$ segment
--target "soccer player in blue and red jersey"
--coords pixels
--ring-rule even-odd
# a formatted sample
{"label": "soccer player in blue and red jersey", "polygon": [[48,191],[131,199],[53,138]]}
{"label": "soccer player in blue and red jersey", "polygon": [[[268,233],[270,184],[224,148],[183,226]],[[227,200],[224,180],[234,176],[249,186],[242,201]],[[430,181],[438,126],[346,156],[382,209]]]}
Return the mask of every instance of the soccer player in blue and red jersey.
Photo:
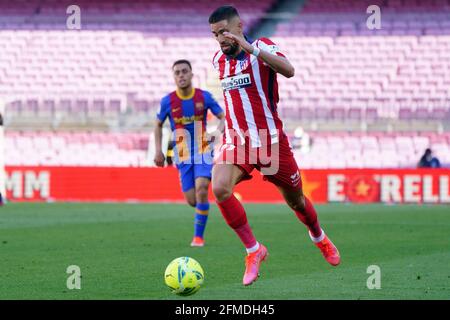
{"label": "soccer player in blue and red jersey", "polygon": [[197,88],[193,88],[192,83],[193,74],[191,64],[188,60],[178,60],[172,66],[173,74],[177,89],[169,94],[162,98],[157,116],[155,135],[156,152],[154,161],[157,166],[164,167],[165,158],[162,149],[162,127],[167,117],[169,119],[175,142],[174,155],[174,161],[180,174],[181,187],[188,204],[195,208],[194,237],[190,246],[204,246],[204,232],[208,217],[209,206],[208,197],[208,191],[213,163],[213,145],[208,137],[206,130],[207,114],[209,110],[221,121],[216,132],[220,135],[224,125],[224,113],[222,109],[209,92]]}

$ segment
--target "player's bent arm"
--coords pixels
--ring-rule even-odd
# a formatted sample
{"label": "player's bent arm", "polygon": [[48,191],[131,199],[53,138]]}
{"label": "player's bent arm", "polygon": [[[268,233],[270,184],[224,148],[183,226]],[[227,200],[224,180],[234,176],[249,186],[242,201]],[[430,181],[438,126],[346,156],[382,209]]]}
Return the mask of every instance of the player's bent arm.
{"label": "player's bent arm", "polygon": [[219,126],[218,124],[217,130],[221,133],[225,132],[224,131],[225,125],[225,116],[224,112],[222,112],[216,115],[216,116],[220,121]]}
{"label": "player's bent arm", "polygon": [[259,60],[260,59],[269,65],[272,69],[278,73],[279,73],[288,78],[294,77],[295,73],[295,69],[292,65],[287,58],[272,54],[263,50],[261,50],[258,56]]}
{"label": "player's bent arm", "polygon": [[207,133],[207,138],[208,142],[213,143],[215,143],[220,140],[220,138],[222,135],[225,129],[225,114],[222,112],[216,115],[215,115],[220,121],[218,125],[214,131],[210,133]]}
{"label": "player's bent arm", "polygon": [[[260,52],[257,59],[260,59],[266,63],[275,71],[283,75],[288,78],[293,77],[295,73],[295,69],[289,61],[284,57],[278,56],[265,51],[260,49]],[[229,32],[224,32],[223,35],[228,38],[237,41],[244,50],[252,55],[254,53],[255,47],[247,41],[244,37],[235,35]]]}
{"label": "player's bent arm", "polygon": [[162,132],[163,122],[158,119],[157,118],[154,131],[155,141],[155,156],[154,161],[156,165],[160,167],[164,166],[165,157],[162,151]]}

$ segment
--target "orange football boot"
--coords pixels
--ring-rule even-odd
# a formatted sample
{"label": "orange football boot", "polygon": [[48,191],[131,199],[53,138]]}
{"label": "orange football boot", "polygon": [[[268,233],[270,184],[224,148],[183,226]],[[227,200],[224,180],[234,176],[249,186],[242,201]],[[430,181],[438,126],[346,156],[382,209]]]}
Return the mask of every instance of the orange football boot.
{"label": "orange football boot", "polygon": [[203,247],[204,245],[204,239],[200,237],[196,236],[195,235],[191,243],[191,247]]}
{"label": "orange football boot", "polygon": [[340,262],[340,255],[338,250],[336,247],[327,236],[326,234],[324,238],[322,241],[314,244],[321,250],[322,254],[328,263],[329,263],[333,266],[337,266]]}
{"label": "orange football boot", "polygon": [[264,245],[260,244],[260,246],[258,250],[252,253],[248,254],[245,258],[245,263],[246,267],[243,279],[243,283],[246,287],[256,281],[259,276],[259,269],[261,262],[266,260],[268,256],[268,250]]}

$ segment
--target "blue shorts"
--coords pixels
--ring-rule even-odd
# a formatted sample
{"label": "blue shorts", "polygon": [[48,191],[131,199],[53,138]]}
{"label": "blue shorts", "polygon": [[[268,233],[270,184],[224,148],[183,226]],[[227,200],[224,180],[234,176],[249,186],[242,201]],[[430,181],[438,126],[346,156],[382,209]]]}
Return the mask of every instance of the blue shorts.
{"label": "blue shorts", "polygon": [[213,165],[211,164],[184,164],[182,163],[177,165],[177,169],[179,170],[181,186],[184,193],[191,189],[195,187],[195,180],[200,177],[211,179],[211,173]]}

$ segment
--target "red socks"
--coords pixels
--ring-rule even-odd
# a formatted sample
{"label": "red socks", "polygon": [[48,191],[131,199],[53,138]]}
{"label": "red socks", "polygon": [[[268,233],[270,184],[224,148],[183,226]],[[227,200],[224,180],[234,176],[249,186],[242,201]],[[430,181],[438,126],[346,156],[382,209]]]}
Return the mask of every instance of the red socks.
{"label": "red socks", "polygon": [[241,240],[247,250],[256,246],[257,242],[248,223],[247,223],[239,227],[234,229],[234,230]]}
{"label": "red socks", "polygon": [[232,194],[229,198],[221,202],[217,202],[219,208],[223,216],[227,223],[237,234],[246,248],[251,248],[255,246],[257,242],[248,223],[246,215],[245,210],[242,205],[236,197]]}
{"label": "red socks", "polygon": [[295,213],[300,221],[308,227],[313,237],[319,238],[322,233],[317,217],[317,214],[310,200],[305,196],[305,208],[303,212],[295,211]]}
{"label": "red socks", "polygon": [[[242,205],[233,194],[229,198],[221,202],[217,202],[219,208],[226,222],[237,234],[246,248],[251,248],[255,246],[257,242],[248,223],[245,211]],[[310,200],[305,196],[305,209],[303,212],[295,211],[296,214],[300,221],[307,226],[312,236],[316,238],[320,237],[322,233],[318,220],[316,212]]]}

